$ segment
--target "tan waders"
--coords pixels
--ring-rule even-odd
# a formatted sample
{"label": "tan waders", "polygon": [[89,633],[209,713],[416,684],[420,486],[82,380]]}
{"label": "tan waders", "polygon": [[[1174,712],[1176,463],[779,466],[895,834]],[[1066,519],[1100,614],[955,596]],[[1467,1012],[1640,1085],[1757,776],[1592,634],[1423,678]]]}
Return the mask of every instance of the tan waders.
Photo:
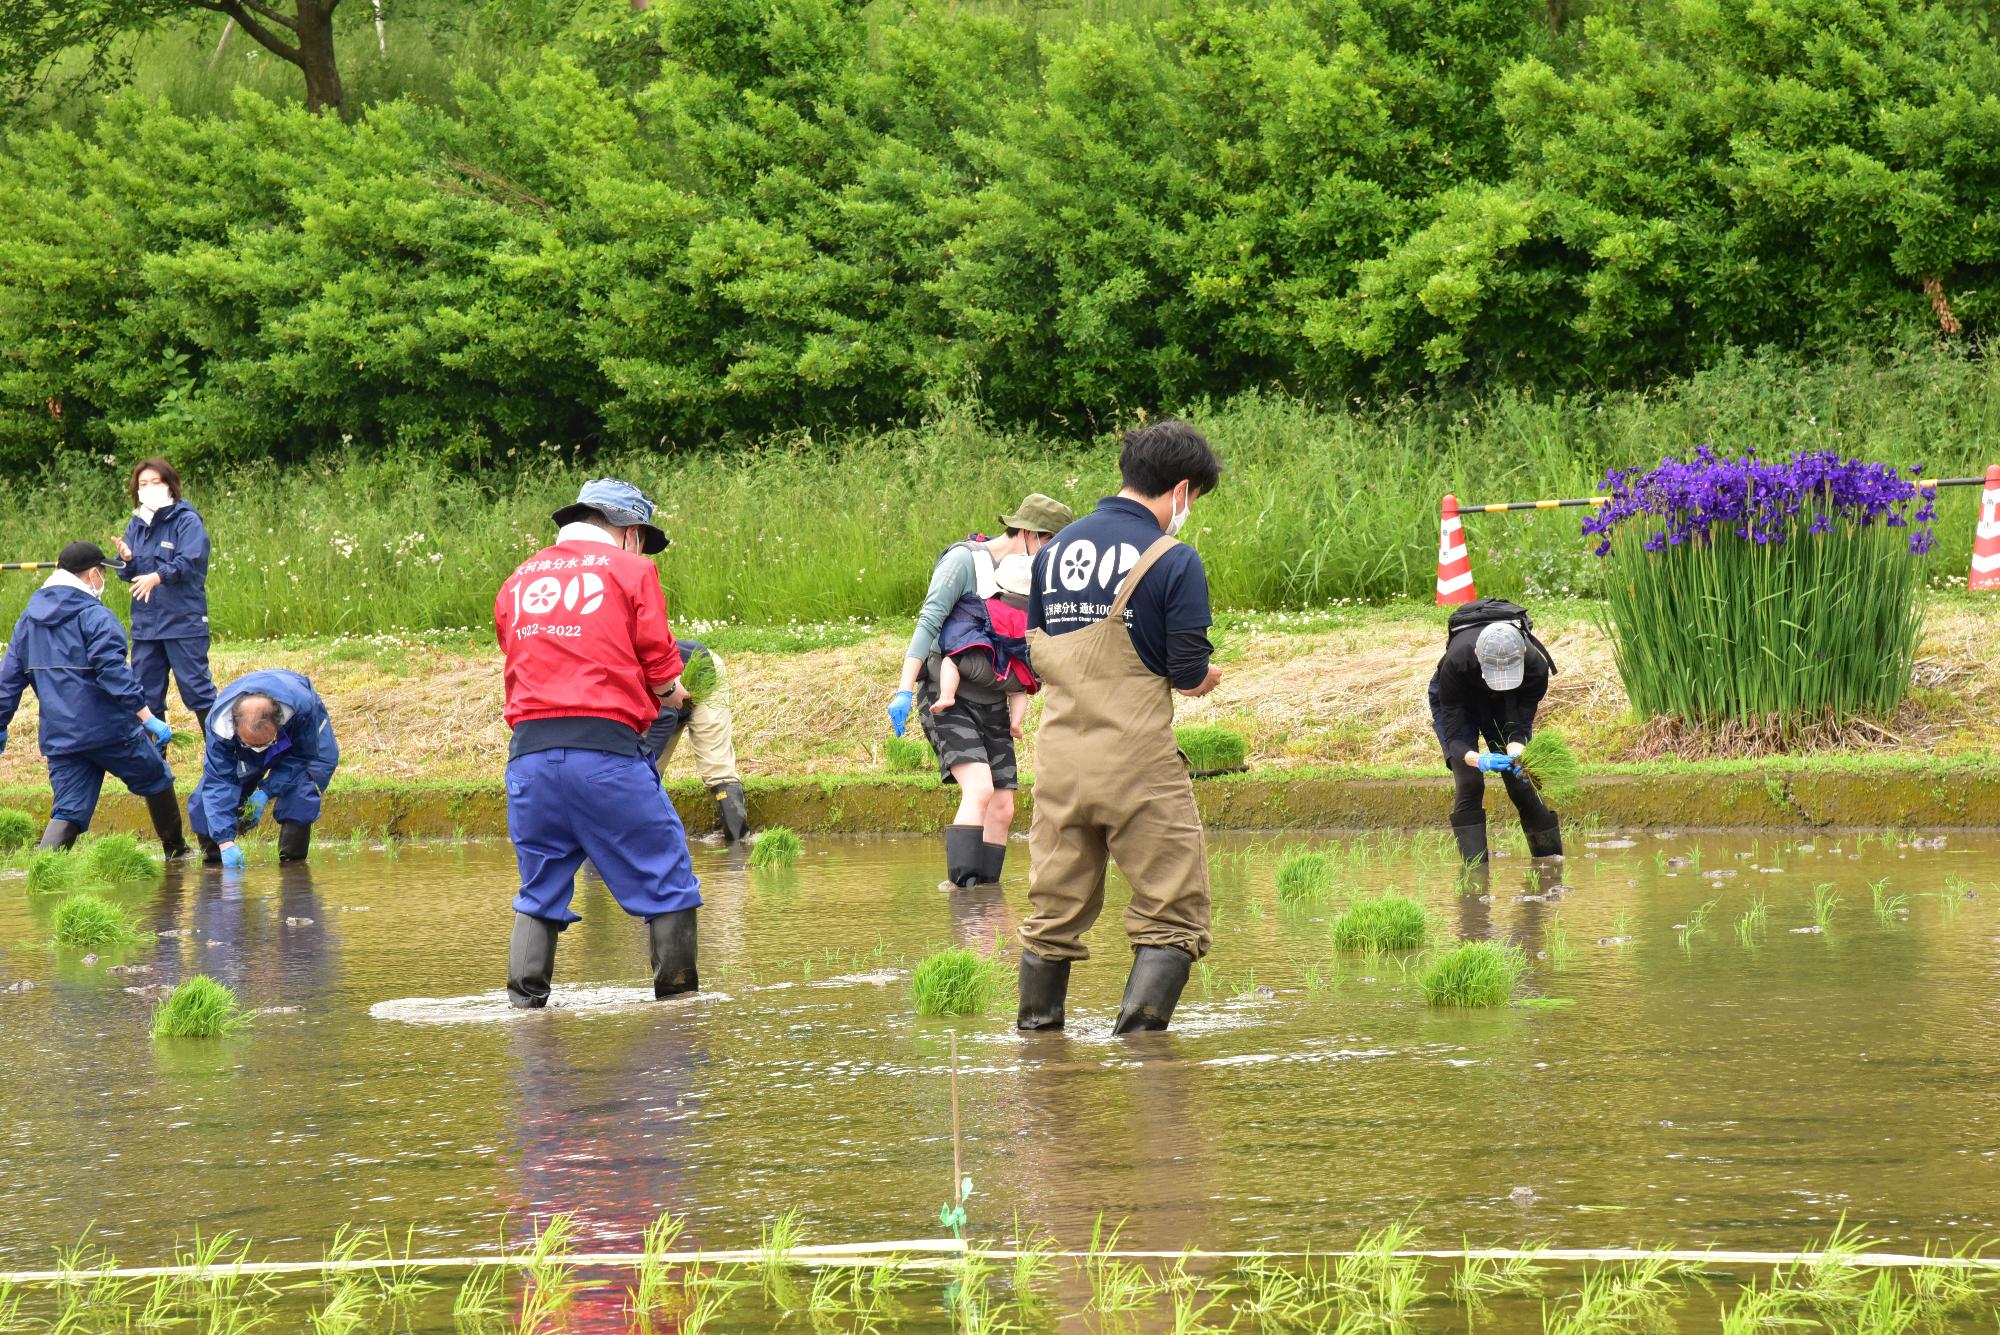
{"label": "tan waders", "polygon": [[1102,910],[1108,859],[1115,860],[1133,891],[1122,922],[1134,949],[1133,970],[1115,1030],[1165,1029],[1191,966],[1209,948],[1209,887],[1202,830],[1188,770],[1175,742],[1172,684],[1146,668],[1133,646],[1123,616],[1133,591],[1176,540],[1163,534],[1135,564],[1102,622],[1061,636],[1030,630],[1031,658],[1044,686],[1030,834],[1030,916],[1022,928],[1020,1029],[1060,1029],[1070,962],[1090,955],[1082,939]]}

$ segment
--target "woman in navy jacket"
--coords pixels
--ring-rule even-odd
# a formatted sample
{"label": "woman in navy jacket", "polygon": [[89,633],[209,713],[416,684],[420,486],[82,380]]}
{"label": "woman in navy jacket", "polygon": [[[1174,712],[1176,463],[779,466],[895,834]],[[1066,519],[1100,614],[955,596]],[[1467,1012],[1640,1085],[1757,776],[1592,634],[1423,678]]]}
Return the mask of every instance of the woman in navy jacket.
{"label": "woman in navy jacket", "polygon": [[181,700],[194,713],[200,733],[206,736],[206,719],[217,695],[209,669],[210,634],[205,586],[210,556],[209,538],[198,512],[182,498],[181,477],[167,460],[152,457],[135,465],[128,487],[136,510],[117,548],[123,563],[118,576],[132,585],[131,622],[131,664],[151,712],[164,719],[169,670],[178,684]]}

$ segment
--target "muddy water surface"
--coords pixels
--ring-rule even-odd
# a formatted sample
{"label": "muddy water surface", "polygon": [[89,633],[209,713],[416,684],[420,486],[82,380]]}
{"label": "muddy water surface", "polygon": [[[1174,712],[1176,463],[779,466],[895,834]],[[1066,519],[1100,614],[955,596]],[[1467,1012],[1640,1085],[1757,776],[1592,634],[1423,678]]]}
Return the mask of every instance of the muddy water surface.
{"label": "muddy water surface", "polygon": [[[22,946],[0,955],[0,1009],[0,1262],[38,1266],[85,1231],[127,1262],[166,1258],[194,1224],[247,1234],[262,1255],[316,1258],[338,1224],[387,1224],[433,1256],[487,1250],[535,1216],[574,1210],[586,1246],[622,1250],[663,1209],[689,1216],[684,1246],[750,1246],[762,1222],[796,1206],[813,1242],[934,1236],[951,1171],[948,1035],[959,1035],[964,1160],[974,1232],[1004,1237],[1015,1215],[1080,1245],[1096,1216],[1129,1217],[1125,1241],[1149,1247],[1328,1247],[1405,1218],[1437,1242],[1794,1247],[1824,1235],[1843,1214],[1898,1246],[1964,1242],[2000,1229],[2000,840],[1954,836],[1940,848],[1820,834],[1804,840],[1703,835],[1577,838],[1558,878],[1505,859],[1468,895],[1436,857],[1373,857],[1347,865],[1330,904],[1281,908],[1273,888],[1275,845],[1215,840],[1216,946],[1169,1035],[1128,1042],[1107,1036],[1125,972],[1113,914],[1096,931],[1100,957],[1076,969],[1068,1035],[1023,1039],[1011,1030],[1011,985],[988,1018],[945,1023],[913,1015],[906,966],[941,944],[1012,947],[1026,893],[1022,847],[1002,892],[940,894],[931,840],[816,840],[795,872],[750,871],[738,853],[702,848],[704,999],[679,1005],[615,1004],[645,973],[643,932],[591,884],[559,954],[558,991],[591,986],[606,1005],[513,1019],[499,1005],[513,863],[505,845],[326,853],[295,871],[257,864],[240,880],[189,869],[123,899],[154,940],[94,960]],[[1536,955],[1557,922],[1574,958],[1538,958],[1512,1008],[1472,1013],[1429,1010],[1402,962],[1335,954],[1328,924],[1349,891],[1387,885],[1422,894],[1454,934],[1511,938]],[[232,984],[260,1014],[244,1036],[210,1043],[150,1039],[144,989],[202,970]],[[46,940],[51,902],[0,881],[0,941]],[[1768,925],[1745,943],[1735,923],[1754,896],[1768,902]],[[1840,895],[1825,931],[1811,931],[1813,885]],[[1710,900],[1705,930],[1676,931]]]}

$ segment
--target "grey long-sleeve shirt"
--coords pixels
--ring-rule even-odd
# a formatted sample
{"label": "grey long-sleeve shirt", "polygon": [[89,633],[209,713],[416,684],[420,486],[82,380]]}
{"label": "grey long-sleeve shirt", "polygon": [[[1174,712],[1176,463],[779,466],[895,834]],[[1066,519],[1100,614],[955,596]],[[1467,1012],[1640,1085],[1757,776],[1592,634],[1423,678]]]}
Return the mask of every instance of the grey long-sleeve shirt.
{"label": "grey long-sleeve shirt", "polygon": [[953,608],[961,598],[977,594],[977,580],[973,553],[969,547],[961,544],[948,549],[938,561],[919,612],[916,627],[906,653],[907,658],[926,659],[937,650],[942,627]]}

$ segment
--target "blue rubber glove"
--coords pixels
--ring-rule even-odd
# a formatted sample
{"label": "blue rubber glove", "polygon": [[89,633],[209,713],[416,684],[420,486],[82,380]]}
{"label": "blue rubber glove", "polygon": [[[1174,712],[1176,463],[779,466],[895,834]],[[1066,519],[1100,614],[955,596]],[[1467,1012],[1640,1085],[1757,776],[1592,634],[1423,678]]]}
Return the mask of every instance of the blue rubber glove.
{"label": "blue rubber glove", "polygon": [[253,791],[246,805],[244,817],[240,824],[242,830],[247,831],[255,828],[260,822],[269,801],[267,793],[261,788]]}
{"label": "blue rubber glove", "polygon": [[887,711],[892,727],[894,735],[899,738],[904,736],[908,721],[914,702],[913,692],[906,690],[900,690],[893,696]]}
{"label": "blue rubber glove", "polygon": [[171,742],[174,735],[170,726],[162,719],[156,716],[143,721],[143,727],[158,747],[165,750]]}
{"label": "blue rubber glove", "polygon": [[221,865],[228,870],[243,870],[246,864],[246,858],[240,844],[232,844],[221,849]]}
{"label": "blue rubber glove", "polygon": [[5,728],[0,728],[0,753],[4,753],[8,738],[8,730]]}
{"label": "blue rubber glove", "polygon": [[1510,772],[1518,766],[1515,758],[1503,754],[1489,753],[1482,753],[1479,758],[1479,769],[1483,772]]}

